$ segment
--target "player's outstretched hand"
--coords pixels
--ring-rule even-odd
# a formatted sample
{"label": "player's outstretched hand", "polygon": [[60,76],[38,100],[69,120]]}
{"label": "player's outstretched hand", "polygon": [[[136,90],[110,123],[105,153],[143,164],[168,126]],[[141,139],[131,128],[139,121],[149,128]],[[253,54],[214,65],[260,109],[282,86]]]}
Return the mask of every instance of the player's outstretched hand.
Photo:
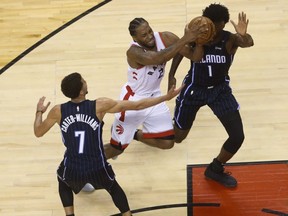
{"label": "player's outstretched hand", "polygon": [[50,104],[50,102],[47,103],[47,105],[44,105],[44,100],[45,102],[46,96],[45,98],[44,96],[40,98],[37,104],[37,112],[42,112],[42,113],[46,112],[47,109]]}
{"label": "player's outstretched hand", "polygon": [[168,93],[170,89],[174,86],[176,86],[176,83],[177,81],[175,77],[169,77],[168,84],[168,89],[167,91]]}
{"label": "player's outstretched hand", "polygon": [[242,36],[246,34],[249,21],[250,20],[246,18],[246,14],[243,12],[242,12],[238,14],[238,24],[237,24],[232,20],[230,21],[234,27],[236,32],[241,35],[242,35]]}
{"label": "player's outstretched hand", "polygon": [[172,85],[172,86],[169,90],[167,94],[166,93],[167,99],[165,100],[170,100],[179,94],[183,87],[184,87],[184,83],[182,86],[177,89],[175,89],[175,85]]}

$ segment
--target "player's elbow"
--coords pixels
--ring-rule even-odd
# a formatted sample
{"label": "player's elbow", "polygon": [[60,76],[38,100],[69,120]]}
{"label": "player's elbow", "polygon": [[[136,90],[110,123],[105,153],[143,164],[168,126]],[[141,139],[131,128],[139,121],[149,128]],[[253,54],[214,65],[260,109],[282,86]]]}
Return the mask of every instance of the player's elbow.
{"label": "player's elbow", "polygon": [[242,43],[241,41],[239,46],[242,48],[250,47],[254,46],[254,42],[253,38],[249,35],[247,33],[246,37],[242,38]]}
{"label": "player's elbow", "polygon": [[44,134],[37,130],[34,130],[34,135],[39,138],[40,136],[41,138]]}
{"label": "player's elbow", "polygon": [[39,138],[43,136],[43,134],[40,134],[34,133],[37,138]]}
{"label": "player's elbow", "polygon": [[44,135],[36,134],[35,132],[35,136],[38,138],[42,137]]}

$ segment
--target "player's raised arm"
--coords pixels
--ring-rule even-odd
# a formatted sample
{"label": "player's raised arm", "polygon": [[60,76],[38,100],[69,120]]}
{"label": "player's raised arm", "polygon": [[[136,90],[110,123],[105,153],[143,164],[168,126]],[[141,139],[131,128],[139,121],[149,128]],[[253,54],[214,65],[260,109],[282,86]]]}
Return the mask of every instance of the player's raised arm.
{"label": "player's raised arm", "polygon": [[49,102],[45,105],[44,106],[45,97],[41,97],[38,102],[37,105],[34,123],[34,134],[36,137],[40,137],[44,135],[45,133],[49,131],[52,126],[56,123],[60,121],[61,115],[60,110],[60,106],[58,105],[54,106],[49,112],[45,120],[42,120],[43,113],[45,113],[50,104],[50,102]]}
{"label": "player's raised arm", "polygon": [[234,37],[234,46],[238,46],[243,48],[245,47],[249,47],[254,45],[254,43],[253,39],[250,34],[247,33],[248,23],[249,23],[249,19],[246,18],[246,14],[243,12],[242,12],[238,14],[238,24],[237,24],[232,20],[230,21],[234,27],[236,32],[237,33],[233,35]]}

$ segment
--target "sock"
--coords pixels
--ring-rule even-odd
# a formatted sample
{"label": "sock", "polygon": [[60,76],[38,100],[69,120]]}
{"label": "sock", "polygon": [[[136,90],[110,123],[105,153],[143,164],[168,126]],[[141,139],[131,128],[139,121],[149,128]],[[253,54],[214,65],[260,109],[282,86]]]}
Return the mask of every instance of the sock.
{"label": "sock", "polygon": [[76,216],[73,214],[68,214],[70,215],[65,215],[68,216]]}
{"label": "sock", "polygon": [[224,170],[222,163],[215,158],[214,158],[212,163],[211,164],[212,171],[213,170],[216,172],[223,172]]}

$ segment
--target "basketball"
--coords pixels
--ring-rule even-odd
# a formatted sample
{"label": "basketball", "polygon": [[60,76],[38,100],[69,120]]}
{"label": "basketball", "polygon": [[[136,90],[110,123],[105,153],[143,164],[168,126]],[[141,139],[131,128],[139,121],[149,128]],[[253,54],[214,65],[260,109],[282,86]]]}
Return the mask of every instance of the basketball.
{"label": "basketball", "polygon": [[205,24],[207,25],[208,29],[208,31],[199,35],[195,42],[196,44],[200,44],[203,45],[207,43],[212,40],[216,33],[215,29],[215,25],[214,24],[209,18],[203,16],[199,16],[194,18],[193,18],[188,25],[189,28],[196,25],[199,26]]}

